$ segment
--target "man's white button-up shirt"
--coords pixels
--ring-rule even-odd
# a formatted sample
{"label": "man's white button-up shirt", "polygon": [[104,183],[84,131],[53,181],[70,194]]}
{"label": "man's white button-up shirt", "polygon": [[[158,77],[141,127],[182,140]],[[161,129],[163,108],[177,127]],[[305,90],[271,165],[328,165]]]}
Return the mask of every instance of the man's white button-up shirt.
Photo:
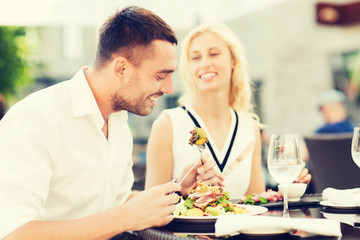
{"label": "man's white button-up shirt", "polygon": [[29,221],[34,220],[65,220],[83,217],[124,203],[130,195],[134,178],[132,170],[132,153],[133,145],[131,133],[127,123],[127,112],[123,111],[111,114],[108,120],[108,140],[101,130],[104,125],[104,121],[85,76],[82,68],[72,79],[34,93],[14,105],[0,122],[0,239]]}

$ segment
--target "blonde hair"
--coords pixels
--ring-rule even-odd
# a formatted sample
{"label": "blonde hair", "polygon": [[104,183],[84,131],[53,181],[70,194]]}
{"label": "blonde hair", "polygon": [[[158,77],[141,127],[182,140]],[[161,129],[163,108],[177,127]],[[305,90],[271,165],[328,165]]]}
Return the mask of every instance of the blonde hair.
{"label": "blonde hair", "polygon": [[190,45],[193,39],[202,34],[207,33],[212,33],[219,37],[225,42],[229,49],[233,60],[235,64],[231,78],[231,86],[230,91],[229,104],[234,110],[248,113],[252,115],[253,111],[252,96],[252,83],[249,74],[249,68],[245,56],[245,51],[242,45],[232,30],[224,24],[203,24],[198,26],[188,33],[182,42],[181,56],[179,62],[179,70],[185,86],[185,92],[179,99],[179,105],[191,104],[196,95],[196,86],[190,75],[189,50]]}

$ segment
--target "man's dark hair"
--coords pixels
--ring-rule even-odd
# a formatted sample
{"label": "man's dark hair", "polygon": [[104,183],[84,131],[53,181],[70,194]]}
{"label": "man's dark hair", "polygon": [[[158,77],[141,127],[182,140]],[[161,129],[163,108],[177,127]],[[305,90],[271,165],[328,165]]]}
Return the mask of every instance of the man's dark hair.
{"label": "man's dark hair", "polygon": [[134,6],[130,6],[116,13],[107,20],[100,29],[99,40],[95,62],[95,67],[101,67],[112,59],[112,55],[115,54],[121,55],[125,57],[136,66],[139,65],[144,57],[144,53],[153,40],[164,40],[176,45],[178,41],[174,31],[164,20],[149,10]]}

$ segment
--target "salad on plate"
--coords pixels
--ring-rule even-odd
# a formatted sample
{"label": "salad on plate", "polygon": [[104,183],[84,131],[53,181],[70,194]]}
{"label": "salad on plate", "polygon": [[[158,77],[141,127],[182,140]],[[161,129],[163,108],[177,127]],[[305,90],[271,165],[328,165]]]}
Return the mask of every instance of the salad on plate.
{"label": "salad on plate", "polygon": [[201,181],[197,181],[192,187],[189,192],[189,196],[185,199],[181,198],[179,203],[178,203],[174,212],[174,216],[217,216],[225,214],[241,214],[248,213],[247,209],[232,203],[229,199],[229,194],[222,189],[224,188],[217,186],[212,186],[208,185]]}

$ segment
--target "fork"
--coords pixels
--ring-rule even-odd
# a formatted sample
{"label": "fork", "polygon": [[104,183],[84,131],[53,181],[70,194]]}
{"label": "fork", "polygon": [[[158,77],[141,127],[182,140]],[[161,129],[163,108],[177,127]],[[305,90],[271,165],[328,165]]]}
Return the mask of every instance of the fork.
{"label": "fork", "polygon": [[[197,145],[197,147],[200,153],[200,159],[203,166],[204,163],[202,158],[203,156],[203,154],[205,150],[205,144],[201,145]],[[197,165],[198,161],[197,161],[185,175],[180,181],[179,183],[180,185],[187,176],[194,168]],[[177,178],[173,180],[173,182],[177,182],[178,180],[178,178]]]}
{"label": "fork", "polygon": [[[202,158],[203,156],[203,154],[205,150],[205,144],[201,144],[203,145],[197,145],[197,147],[200,153],[200,159],[203,166],[204,163]],[[193,166],[191,168],[180,181],[179,184],[180,184],[180,186],[183,181],[194,168],[197,164],[198,162],[199,161],[195,162]],[[178,182],[179,178],[176,178],[171,181],[173,182]],[[170,194],[171,194],[175,192],[171,192]]]}
{"label": "fork", "polygon": [[[196,161],[190,169],[184,176],[180,181],[179,183],[181,186],[181,184],[184,180],[195,167],[198,163],[198,161]],[[178,183],[179,178],[176,178],[171,181],[176,183],[177,181]],[[174,192],[175,191],[171,192],[168,194],[173,194]]]}
{"label": "fork", "polygon": [[197,145],[197,147],[200,153],[200,158],[203,166],[204,163],[202,158],[203,156],[203,154],[205,150],[205,144],[201,144],[203,145]]}
{"label": "fork", "polygon": [[[181,186],[181,184],[184,180],[195,167],[198,163],[198,161],[196,161],[192,167],[190,169],[184,176],[180,181],[179,183]],[[176,182],[180,179],[177,178],[172,181],[175,182]]]}

